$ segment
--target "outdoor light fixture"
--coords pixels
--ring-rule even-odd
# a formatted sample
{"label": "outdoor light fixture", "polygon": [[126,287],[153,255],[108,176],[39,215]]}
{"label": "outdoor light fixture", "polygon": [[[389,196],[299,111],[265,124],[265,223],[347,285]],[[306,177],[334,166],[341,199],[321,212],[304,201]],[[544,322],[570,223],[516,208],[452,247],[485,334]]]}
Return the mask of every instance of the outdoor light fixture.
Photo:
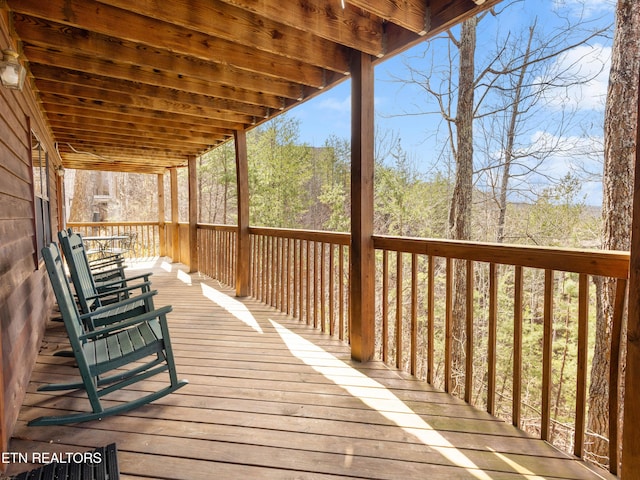
{"label": "outdoor light fixture", "polygon": [[475,4],[479,6],[485,3],[486,0],[473,0]]}
{"label": "outdoor light fixture", "polygon": [[20,90],[22,89],[26,75],[26,70],[24,66],[22,66],[18,59],[19,55],[18,53],[11,49],[2,50],[3,58],[0,62],[0,79],[4,87]]}

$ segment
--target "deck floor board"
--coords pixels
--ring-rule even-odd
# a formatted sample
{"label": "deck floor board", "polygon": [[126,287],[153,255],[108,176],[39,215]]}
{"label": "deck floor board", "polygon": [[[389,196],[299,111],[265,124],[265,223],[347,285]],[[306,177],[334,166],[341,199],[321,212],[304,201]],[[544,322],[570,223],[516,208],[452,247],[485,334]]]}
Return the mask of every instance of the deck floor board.
{"label": "deck floor board", "polygon": [[[180,264],[160,265],[160,260],[154,265],[153,286],[159,291],[155,305],[172,304],[169,326],[180,377],[191,383],[174,394],[125,414],[76,425],[28,428],[27,421],[38,416],[88,408],[83,392],[47,393],[35,391],[44,382],[68,381],[76,375],[72,359],[52,355],[66,344],[63,324],[51,321],[10,446],[12,452],[75,452],[116,442],[122,479],[207,479],[211,478],[310,479],[360,478],[365,479],[431,478],[510,479],[605,479],[613,477],[560,452],[541,440],[529,438],[521,431],[426,384],[377,362],[362,365],[351,361],[348,346],[253,299],[237,300],[229,289],[212,280],[188,274]],[[159,377],[108,395],[108,404],[125,401],[162,385]],[[27,470],[34,465],[16,463],[8,465],[8,475]]]}

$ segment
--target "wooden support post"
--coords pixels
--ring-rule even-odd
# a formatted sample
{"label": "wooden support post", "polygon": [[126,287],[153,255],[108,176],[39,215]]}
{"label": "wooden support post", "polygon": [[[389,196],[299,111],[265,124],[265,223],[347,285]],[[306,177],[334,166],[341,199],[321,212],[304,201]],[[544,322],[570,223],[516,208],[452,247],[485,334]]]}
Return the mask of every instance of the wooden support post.
{"label": "wooden support post", "polygon": [[60,175],[56,175],[56,184],[57,218],[58,222],[56,231],[66,229],[66,209],[65,205],[64,184],[64,172]]}
{"label": "wooden support post", "polygon": [[197,160],[195,156],[189,156],[188,161],[188,178],[189,200],[189,233],[188,237],[189,255],[189,272],[193,273],[198,271],[198,255],[197,234],[198,212],[198,194],[197,171]]}
{"label": "wooden support post", "polygon": [[[636,478],[640,468],[640,403],[638,399],[640,395],[640,254],[640,120],[636,125],[636,153],[632,218],[629,281],[628,319],[626,371],[624,406],[623,436],[621,464],[621,478],[626,479]],[[640,116],[640,96],[638,102],[638,113]]]}
{"label": "wooden support post", "polygon": [[375,313],[375,261],[373,241],[373,189],[374,167],[374,72],[371,55],[363,54],[354,54],[351,68],[352,82],[352,146],[351,169],[351,254],[350,311],[351,317],[350,328],[351,355],[353,359],[363,362],[371,360],[374,355]]}
{"label": "wooden support post", "polygon": [[249,199],[248,166],[246,135],[246,131],[234,131],[236,167],[238,214],[237,226],[236,273],[236,296],[243,297],[249,295],[250,270],[250,254],[249,213]]}
{"label": "wooden support post", "polygon": [[158,220],[159,230],[158,234],[159,238],[159,255],[162,257],[167,255],[166,240],[165,217],[165,203],[164,180],[164,173],[162,174],[158,174],[157,179],[158,214]]}
{"label": "wooden support post", "polygon": [[179,219],[179,215],[178,188],[177,167],[170,167],[171,199],[171,211],[172,233],[171,257],[173,262],[180,262]]}

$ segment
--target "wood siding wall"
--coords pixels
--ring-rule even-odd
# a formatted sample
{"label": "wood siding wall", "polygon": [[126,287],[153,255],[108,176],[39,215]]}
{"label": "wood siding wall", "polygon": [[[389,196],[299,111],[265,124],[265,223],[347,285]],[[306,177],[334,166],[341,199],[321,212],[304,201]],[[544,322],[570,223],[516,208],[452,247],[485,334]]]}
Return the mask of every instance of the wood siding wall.
{"label": "wood siding wall", "polygon": [[[34,131],[44,145],[49,155],[49,193],[52,231],[56,232],[58,228],[58,193],[54,167],[61,164],[56,155],[55,146],[49,135],[42,115],[27,81],[22,92],[0,88],[0,327],[0,449],[6,451],[38,352],[46,321],[50,314],[53,298],[43,263],[36,264],[33,184],[30,154],[30,130]],[[17,46],[10,36],[6,10],[0,8],[0,49]]]}

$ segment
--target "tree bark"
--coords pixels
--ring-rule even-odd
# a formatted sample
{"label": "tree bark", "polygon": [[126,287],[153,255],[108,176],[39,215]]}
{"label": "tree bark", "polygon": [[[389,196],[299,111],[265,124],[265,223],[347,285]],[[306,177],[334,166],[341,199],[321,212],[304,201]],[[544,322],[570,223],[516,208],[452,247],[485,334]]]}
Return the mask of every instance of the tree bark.
{"label": "tree bark", "polygon": [[92,222],[94,188],[95,182],[95,172],[83,170],[77,170],[75,173],[73,196],[70,207],[69,218],[69,222]]}
{"label": "tree bark", "polygon": [[[459,71],[458,94],[455,124],[456,128],[456,149],[455,153],[456,171],[454,188],[450,206],[449,221],[450,238],[460,240],[470,240],[473,175],[473,129],[474,107],[476,29],[478,21],[476,16],[462,23],[459,45]],[[453,337],[452,348],[452,365],[453,387],[451,393],[461,395],[464,389],[465,367],[465,326],[466,268],[463,261],[455,261],[453,318],[452,333]]]}
{"label": "tree bark", "polygon": [[504,162],[499,194],[499,214],[496,239],[498,243],[504,243],[507,203],[507,199],[509,188],[509,181],[511,177],[511,167],[514,156],[514,148],[517,131],[518,120],[521,113],[520,109],[525,79],[529,65],[529,61],[531,54],[531,47],[536,25],[529,27],[529,34],[527,46],[522,64],[518,72],[517,80],[515,85],[513,103],[510,108],[510,118],[507,133],[506,145],[504,155]]}
{"label": "tree bark", "polygon": [[[620,250],[629,250],[631,229],[635,146],[638,101],[637,94],[640,64],[640,4],[635,0],[618,0],[616,14],[616,27],[612,52],[611,68],[607,98],[604,132],[605,150],[603,182],[603,249]],[[615,292],[615,281],[603,278],[597,288],[602,292],[602,306],[598,313],[596,327],[597,336],[592,366],[589,399],[588,429],[602,436],[608,436],[608,382],[611,336],[611,322]],[[608,442],[596,438],[588,450],[592,456],[608,458]],[[621,412],[611,412],[621,418]]]}

